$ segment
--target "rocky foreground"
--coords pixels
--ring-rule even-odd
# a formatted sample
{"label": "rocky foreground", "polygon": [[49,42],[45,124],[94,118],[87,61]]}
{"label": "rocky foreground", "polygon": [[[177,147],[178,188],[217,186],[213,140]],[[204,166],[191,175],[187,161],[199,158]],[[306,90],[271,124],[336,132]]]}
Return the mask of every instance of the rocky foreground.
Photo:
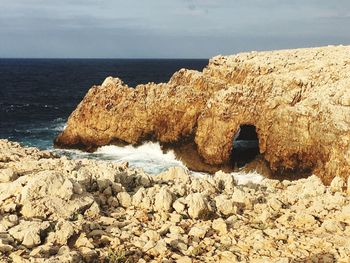
{"label": "rocky foreground", "polygon": [[243,53],[229,56],[218,56],[210,59],[209,64],[202,72],[182,69],[175,73],[167,83],[150,83],[130,88],[118,78],[109,77],[101,85],[92,87],[70,117],[66,129],[56,138],[56,145],[62,147],[76,147],[90,150],[99,145],[121,142],[136,144],[152,139],[164,143],[180,144],[187,140],[193,147],[193,153],[197,153],[202,161],[210,165],[224,165],[228,163],[233,149],[232,141],[242,125],[255,125],[259,143],[259,150],[273,172],[278,175],[286,171],[298,173],[307,172],[318,174],[323,181],[328,184],[337,176],[348,178],[350,169],[350,46],[329,46],[327,47]]}
{"label": "rocky foreground", "polygon": [[24,148],[15,143],[0,139],[0,262],[183,262],[350,262],[350,184],[339,177],[335,177],[329,187],[323,185],[318,177],[314,176],[296,181],[280,181],[265,179],[259,184],[237,185],[231,175],[219,172],[212,176],[193,177],[181,168],[173,168],[166,172],[151,177],[142,171],[128,168],[127,164],[93,160],[71,160],[32,148]]}

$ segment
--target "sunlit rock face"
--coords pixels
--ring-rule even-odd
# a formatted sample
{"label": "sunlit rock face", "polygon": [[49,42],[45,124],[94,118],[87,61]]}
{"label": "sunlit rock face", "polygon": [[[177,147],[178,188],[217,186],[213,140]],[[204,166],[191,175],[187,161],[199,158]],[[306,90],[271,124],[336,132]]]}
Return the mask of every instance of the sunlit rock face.
{"label": "sunlit rock face", "polygon": [[283,171],[309,171],[317,174],[327,183],[335,176],[348,177],[350,169],[350,46],[330,46],[318,48],[245,53],[229,56],[218,56],[211,59],[207,67],[201,72],[183,69],[175,73],[168,83],[139,85],[132,90],[118,78],[107,78],[102,85],[92,87],[77,108],[71,115],[66,128],[54,142],[58,147],[76,147],[91,149],[97,146],[118,142],[137,144],[150,139],[166,143],[177,143],[187,139],[195,143],[196,150],[204,162],[211,165],[219,165],[229,162],[233,146],[233,139],[241,125],[253,125],[256,129],[260,150],[272,171],[277,174]]}

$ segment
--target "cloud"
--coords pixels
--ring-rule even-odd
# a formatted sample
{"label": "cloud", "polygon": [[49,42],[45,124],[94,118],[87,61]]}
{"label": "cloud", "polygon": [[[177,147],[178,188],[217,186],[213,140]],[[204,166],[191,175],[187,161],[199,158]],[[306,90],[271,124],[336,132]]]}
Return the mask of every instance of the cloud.
{"label": "cloud", "polygon": [[33,56],[48,57],[52,56],[113,57],[206,57],[221,53],[230,53],[250,49],[258,50],[276,48],[297,47],[336,43],[350,43],[348,29],[350,25],[349,13],[350,1],[346,0],[329,1],[323,0],[218,0],[130,0],[126,1],[116,0],[1,0],[0,17],[0,56]]}

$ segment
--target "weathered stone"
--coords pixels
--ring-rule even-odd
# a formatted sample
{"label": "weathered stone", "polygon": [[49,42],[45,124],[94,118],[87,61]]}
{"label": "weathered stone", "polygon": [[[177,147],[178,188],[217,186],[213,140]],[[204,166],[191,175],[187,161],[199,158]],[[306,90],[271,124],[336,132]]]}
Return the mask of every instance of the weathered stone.
{"label": "weathered stone", "polygon": [[174,208],[176,212],[180,214],[184,212],[186,207],[186,202],[185,198],[180,198],[176,200],[173,204],[173,208]]}
{"label": "weathered stone", "polygon": [[73,224],[71,222],[63,220],[59,220],[56,224],[55,228],[55,232],[51,232],[47,238],[48,242],[55,243],[62,245],[67,245],[67,243],[70,237],[75,233]]}
{"label": "weathered stone", "polygon": [[131,206],[132,202],[131,196],[126,192],[121,192],[119,193],[118,193],[117,197],[119,202],[122,207],[129,208],[127,207]]}
{"label": "weathered stone", "polygon": [[49,222],[45,221],[46,222],[34,221],[21,221],[18,225],[10,229],[9,228],[9,233],[19,242],[28,248],[32,248],[41,244],[41,237],[50,226]]}
{"label": "weathered stone", "polygon": [[0,169],[0,183],[5,183],[13,181],[17,178],[17,176],[14,172],[13,169],[9,168],[5,169]]}
{"label": "weathered stone", "polygon": [[94,247],[94,246],[88,238],[87,238],[85,233],[81,233],[75,243],[76,248],[85,247],[93,249]]}
{"label": "weathered stone", "polygon": [[9,244],[3,243],[3,242],[0,238],[0,253],[3,253],[4,254],[12,251],[13,250],[13,246]]}
{"label": "weathered stone", "polygon": [[[143,176],[144,172],[130,168],[121,168],[113,162],[91,160],[45,159],[32,160],[22,147],[12,149],[19,157],[5,163],[0,163],[0,168],[9,167],[21,176],[14,181],[0,184],[0,261],[9,259],[15,262],[37,261],[42,262],[92,262],[100,260],[117,260],[136,262],[141,258],[146,262],[174,262],[184,256],[195,262],[233,262],[237,261],[252,262],[285,262],[303,260],[348,262],[350,251],[350,197],[341,191],[332,191],[331,186],[324,186],[317,176],[294,181],[280,181],[267,179],[257,184],[241,185],[235,186],[231,180],[228,187],[224,187],[226,175],[220,179],[215,180],[215,176],[203,175],[189,178],[186,184],[175,178],[167,180],[156,175],[149,181],[150,185],[146,187],[138,178]],[[125,192],[126,188],[133,201],[124,207],[108,202],[111,197],[118,199],[118,193]],[[91,204],[77,210],[71,209],[69,205],[87,195],[93,200]],[[22,205],[24,200],[32,206],[38,218],[25,218],[22,213]],[[8,143],[0,139],[0,160],[3,153],[8,156]],[[41,187],[34,187],[32,183],[38,175],[42,181],[37,183]],[[167,194],[161,191],[170,192],[173,202],[165,202]],[[62,211],[67,208],[71,213],[68,218]],[[63,208],[51,208],[59,203]],[[35,158],[41,155],[39,151],[35,153]],[[80,174],[85,168],[89,173]],[[77,189],[76,184],[84,187]],[[23,175],[22,167],[27,171]],[[114,190],[113,183],[118,185]],[[56,204],[53,200],[60,200]],[[165,210],[164,203],[168,203]]]}
{"label": "weathered stone", "polygon": [[27,217],[44,217],[49,216],[52,218],[70,218],[73,214],[88,208],[95,201],[89,194],[85,194],[77,196],[74,195],[72,182],[57,172],[44,171],[39,173],[33,177],[27,185],[23,189],[21,193],[22,197],[21,202],[23,206],[20,213]]}
{"label": "weathered stone", "polygon": [[197,219],[203,219],[207,218],[210,214],[210,208],[208,203],[204,196],[200,193],[194,193],[187,196],[186,201],[188,205],[188,213],[192,218]]}
{"label": "weathered stone", "polygon": [[170,212],[172,208],[173,199],[173,195],[172,194],[168,189],[164,188],[162,188],[155,196],[155,202],[154,206],[156,211],[163,211]]}
{"label": "weathered stone", "polygon": [[335,176],[331,182],[330,187],[330,188],[332,192],[342,192],[346,185],[345,186],[345,182],[344,179],[338,176],[336,176],[336,178]]}
{"label": "weathered stone", "polygon": [[295,215],[294,220],[294,224],[298,227],[312,227],[317,223],[314,217],[314,216],[311,215],[303,212],[299,212]]}
{"label": "weathered stone", "polygon": [[236,213],[237,212],[237,208],[234,203],[233,200],[229,199],[229,197],[224,195],[220,195],[216,197],[215,196],[215,200],[217,211],[226,216],[232,215]]}
{"label": "weathered stone", "polygon": [[181,257],[175,261],[177,262],[175,263],[192,263],[193,262],[190,257],[184,256],[182,257]]}
{"label": "weathered stone", "polygon": [[201,239],[204,238],[208,230],[207,228],[198,226],[194,226],[194,228],[193,226],[189,232],[189,235],[192,236],[196,237]]}
{"label": "weathered stone", "polygon": [[227,226],[226,221],[221,218],[220,218],[213,220],[212,227],[215,230],[221,235],[223,235],[227,233]]}
{"label": "weathered stone", "polygon": [[219,261],[217,262],[222,263],[227,263],[238,262],[237,257],[236,255],[229,251],[224,251],[226,252],[220,252],[219,257]]}
{"label": "weathered stone", "polygon": [[221,171],[219,171],[215,173],[213,178],[218,189],[223,190],[227,193],[232,193],[235,187],[236,183],[235,179],[234,178],[231,174],[227,174]]}

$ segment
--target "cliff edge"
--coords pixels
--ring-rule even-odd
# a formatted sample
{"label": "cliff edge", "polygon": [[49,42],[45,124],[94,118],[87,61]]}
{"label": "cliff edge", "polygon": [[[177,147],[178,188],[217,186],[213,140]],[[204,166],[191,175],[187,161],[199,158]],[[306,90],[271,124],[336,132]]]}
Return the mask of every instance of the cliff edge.
{"label": "cliff edge", "polygon": [[300,172],[310,171],[321,177],[325,183],[329,183],[334,176],[348,177],[350,168],[350,46],[330,46],[326,47],[262,52],[243,53],[230,56],[218,56],[211,59],[207,67],[201,72],[183,69],[175,73],[168,83],[138,85],[134,88],[130,88],[117,78],[108,77],[101,86],[93,86],[69,118],[66,129],[56,138],[55,145],[59,147],[78,147],[86,149],[115,142],[123,142],[135,144],[151,139],[166,143],[177,143],[187,139],[195,143],[198,153],[205,162],[212,165],[224,164],[228,162],[233,149],[232,140],[241,126],[249,124],[255,127],[259,142],[259,150],[274,173],[285,171]]}

